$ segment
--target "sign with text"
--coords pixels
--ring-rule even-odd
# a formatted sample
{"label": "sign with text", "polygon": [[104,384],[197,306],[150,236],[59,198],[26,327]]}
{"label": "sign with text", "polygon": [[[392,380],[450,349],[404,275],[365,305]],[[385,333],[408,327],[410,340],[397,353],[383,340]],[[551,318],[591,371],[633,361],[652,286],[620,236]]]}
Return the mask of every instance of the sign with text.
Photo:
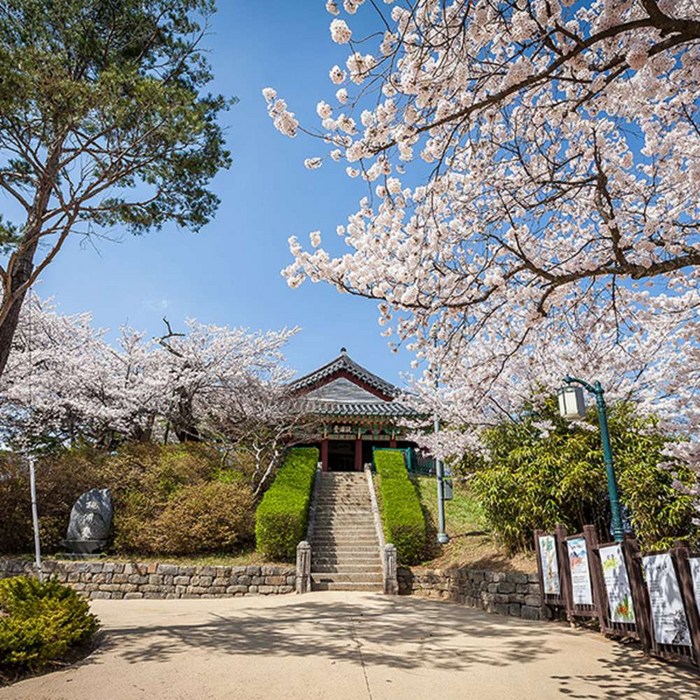
{"label": "sign with text", "polygon": [[586,541],[583,537],[578,537],[567,540],[567,547],[571,574],[573,601],[575,605],[593,605],[593,599],[591,581],[589,569],[589,562]]}
{"label": "sign with text", "polygon": [[644,556],[642,561],[646,584],[649,592],[654,635],[657,643],[664,644],[691,646],[691,639],[685,609],[675,568],[670,553]]}
{"label": "sign with text", "polygon": [[631,589],[621,546],[617,544],[599,548],[605,587],[607,594],[609,606],[609,614],[611,622],[628,623],[635,623],[635,615],[632,600]]}
{"label": "sign with text", "polygon": [[539,545],[544,591],[545,595],[560,595],[560,588],[556,542],[555,536],[549,535],[541,535],[539,538]]}
{"label": "sign with text", "polygon": [[688,560],[692,577],[693,587],[696,605],[699,612],[700,612],[700,558],[695,557]]}

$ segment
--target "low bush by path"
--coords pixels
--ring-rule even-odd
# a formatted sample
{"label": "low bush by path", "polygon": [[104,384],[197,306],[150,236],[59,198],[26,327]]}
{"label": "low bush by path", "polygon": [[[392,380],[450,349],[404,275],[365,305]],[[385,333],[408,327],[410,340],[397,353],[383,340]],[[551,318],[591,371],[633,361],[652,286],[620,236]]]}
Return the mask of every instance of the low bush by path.
{"label": "low bush by path", "polygon": [[0,681],[11,681],[24,674],[40,671],[63,660],[78,648],[88,645],[98,628],[98,619],[89,612],[88,602],[71,589],[53,580],[41,582],[34,578],[19,576],[0,581]]}

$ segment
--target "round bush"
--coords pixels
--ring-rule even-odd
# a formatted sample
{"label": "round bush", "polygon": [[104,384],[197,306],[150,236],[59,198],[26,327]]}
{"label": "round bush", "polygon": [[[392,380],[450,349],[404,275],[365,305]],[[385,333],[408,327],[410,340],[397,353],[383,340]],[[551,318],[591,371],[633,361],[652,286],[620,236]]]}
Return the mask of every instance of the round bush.
{"label": "round bush", "polygon": [[89,612],[88,603],[73,590],[51,579],[40,583],[37,579],[26,577],[14,577],[0,581],[0,610],[5,614],[0,617],[0,670],[14,674],[41,669],[53,661],[61,660],[70,650],[91,640],[98,627],[98,619]]}
{"label": "round bush", "polygon": [[157,551],[166,554],[190,554],[208,552],[228,552],[254,537],[253,495],[249,487],[241,483],[212,482],[179,488],[155,523],[155,529],[158,534],[155,541]]}

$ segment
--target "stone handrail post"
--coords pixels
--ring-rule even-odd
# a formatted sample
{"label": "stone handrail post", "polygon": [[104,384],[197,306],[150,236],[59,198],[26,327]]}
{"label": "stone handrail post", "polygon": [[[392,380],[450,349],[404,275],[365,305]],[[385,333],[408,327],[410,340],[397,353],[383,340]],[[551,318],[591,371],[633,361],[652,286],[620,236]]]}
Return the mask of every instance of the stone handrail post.
{"label": "stone handrail post", "polygon": [[389,543],[384,546],[382,554],[384,573],[384,594],[393,595],[398,595],[397,560],[397,551],[394,544]]}
{"label": "stone handrail post", "polygon": [[305,593],[311,591],[311,545],[306,541],[302,541],[297,545],[296,556],[296,593]]}

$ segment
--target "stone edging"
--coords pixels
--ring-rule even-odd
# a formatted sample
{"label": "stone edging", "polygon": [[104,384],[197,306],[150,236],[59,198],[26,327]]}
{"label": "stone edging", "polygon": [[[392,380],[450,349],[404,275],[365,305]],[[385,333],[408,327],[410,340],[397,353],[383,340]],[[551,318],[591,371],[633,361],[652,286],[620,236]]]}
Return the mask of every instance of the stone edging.
{"label": "stone edging", "polygon": [[400,594],[420,594],[439,597],[489,612],[531,619],[541,619],[541,599],[537,573],[529,574],[510,572],[496,572],[464,568],[458,568],[445,570],[399,567],[398,571],[399,589]]}
{"label": "stone edging", "polygon": [[[162,563],[128,563],[104,561],[72,561],[44,560],[43,565],[44,572],[92,599],[133,599],[137,598],[158,599],[228,597],[250,594],[285,594],[294,592],[296,572],[295,567],[266,565],[258,566],[186,566]],[[0,559],[0,578],[35,572],[34,562],[10,559]]]}
{"label": "stone edging", "polygon": [[[254,594],[286,594],[295,591],[296,568],[290,566],[259,565],[253,566],[189,566],[161,563],[128,563],[104,561],[62,561],[49,559],[43,562],[45,572],[91,599],[159,599],[227,597]],[[532,619],[540,619],[540,596],[537,574],[506,573],[469,569],[432,570],[428,569],[398,567],[399,593],[404,594],[422,594],[446,599],[490,612]],[[14,559],[0,559],[0,578],[35,572],[33,562]]]}

